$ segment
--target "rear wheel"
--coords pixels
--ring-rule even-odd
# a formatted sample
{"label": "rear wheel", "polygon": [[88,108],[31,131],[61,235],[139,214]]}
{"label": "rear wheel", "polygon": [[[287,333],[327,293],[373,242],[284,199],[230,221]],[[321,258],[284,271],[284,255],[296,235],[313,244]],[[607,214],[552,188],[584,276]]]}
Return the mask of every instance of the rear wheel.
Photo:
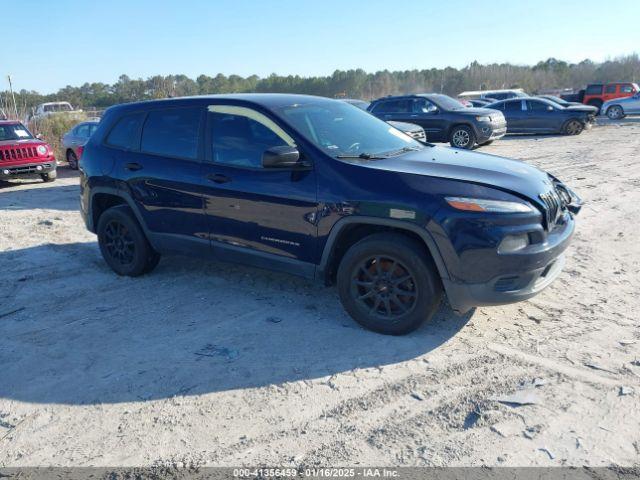
{"label": "rear wheel", "polygon": [[451,147],[466,149],[471,149],[475,146],[476,140],[475,135],[471,128],[464,126],[456,126],[451,130],[449,139]]}
{"label": "rear wheel", "polygon": [[351,247],[344,256],[339,266],[337,276],[338,291],[343,306],[353,319],[366,328],[383,334],[398,335],[409,333],[417,328],[434,314],[442,298],[442,287],[434,266],[419,243],[400,234],[388,233],[379,233],[365,238]]}
{"label": "rear wheel", "polygon": [[78,169],[78,160],[76,155],[72,150],[68,150],[66,156],[67,161],[71,169]]}
{"label": "rear wheel", "polygon": [[120,205],[106,210],[99,218],[97,231],[99,246],[103,257],[107,263],[117,274],[135,277],[151,271],[155,268],[160,258],[159,254],[153,250],[129,207]]}
{"label": "rear wheel", "polygon": [[51,172],[41,174],[40,176],[43,181],[47,183],[52,182],[57,178],[57,174],[56,170],[49,171]]}
{"label": "rear wheel", "polygon": [[607,110],[606,114],[609,119],[615,120],[623,118],[625,117],[624,111],[621,106],[618,105],[614,105],[610,107]]}
{"label": "rear wheel", "polygon": [[583,131],[584,127],[583,123],[577,120],[569,120],[565,125],[564,129],[564,133],[567,135],[578,135]]}

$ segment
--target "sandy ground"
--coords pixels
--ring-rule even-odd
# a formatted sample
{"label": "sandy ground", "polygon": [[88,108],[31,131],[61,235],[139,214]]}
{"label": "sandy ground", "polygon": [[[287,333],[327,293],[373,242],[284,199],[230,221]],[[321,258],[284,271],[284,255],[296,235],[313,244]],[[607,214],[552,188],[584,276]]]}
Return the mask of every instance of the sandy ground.
{"label": "sandy ground", "polygon": [[[165,258],[151,275],[139,279],[119,278],[102,261],[93,235],[85,231],[78,213],[77,176],[61,168],[62,178],[52,184],[29,182],[0,183],[0,466],[258,465],[583,465],[638,464],[640,456],[640,242],[637,235],[640,198],[640,120],[629,120],[597,127],[577,137],[518,137],[504,139],[480,151],[519,158],[548,170],[573,186],[586,200],[565,270],[555,284],[530,302],[482,309],[460,318],[444,306],[433,320],[406,338],[387,337],[362,330],[343,312],[335,291],[288,276],[245,267],[180,258]],[[514,394],[527,395],[534,404],[522,406],[503,404],[495,399]]]}

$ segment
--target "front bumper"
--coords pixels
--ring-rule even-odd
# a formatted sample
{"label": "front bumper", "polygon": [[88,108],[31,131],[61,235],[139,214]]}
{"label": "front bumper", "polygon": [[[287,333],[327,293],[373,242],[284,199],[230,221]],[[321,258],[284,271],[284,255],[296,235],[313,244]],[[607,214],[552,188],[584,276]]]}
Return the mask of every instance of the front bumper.
{"label": "front bumper", "polygon": [[44,162],[30,163],[11,166],[5,166],[0,163],[0,178],[6,179],[11,178],[19,178],[25,176],[32,176],[51,172],[56,169],[56,161],[54,160]]}
{"label": "front bumper", "polygon": [[575,229],[575,222],[571,214],[566,213],[566,225],[559,232],[550,234],[546,244],[534,249],[529,253],[519,253],[504,255],[504,263],[511,265],[512,271],[503,271],[498,275],[483,283],[466,283],[442,278],[443,284],[451,307],[459,313],[464,313],[474,307],[507,304],[517,302],[531,298],[549,286],[560,274],[564,266],[565,260],[564,252],[569,245]]}
{"label": "front bumper", "polygon": [[506,122],[503,124],[494,125],[489,123],[487,124],[481,124],[477,129],[476,135],[478,144],[499,139],[505,136],[507,132],[507,127]]}

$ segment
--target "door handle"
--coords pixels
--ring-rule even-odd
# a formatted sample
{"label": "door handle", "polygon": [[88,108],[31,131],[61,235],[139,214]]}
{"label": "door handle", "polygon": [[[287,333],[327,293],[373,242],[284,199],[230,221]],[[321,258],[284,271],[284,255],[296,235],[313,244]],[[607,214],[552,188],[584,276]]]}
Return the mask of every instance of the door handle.
{"label": "door handle", "polygon": [[132,171],[135,171],[140,170],[144,167],[141,164],[137,163],[128,163],[125,165],[125,169]]}
{"label": "door handle", "polygon": [[221,174],[209,174],[211,175],[207,175],[207,179],[216,183],[226,183],[231,181],[231,178],[225,175]]}

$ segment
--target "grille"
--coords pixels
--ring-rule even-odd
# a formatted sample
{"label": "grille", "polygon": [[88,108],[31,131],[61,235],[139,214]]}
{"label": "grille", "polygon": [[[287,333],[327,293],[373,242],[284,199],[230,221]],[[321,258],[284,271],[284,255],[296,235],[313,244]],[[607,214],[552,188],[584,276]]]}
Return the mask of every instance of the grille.
{"label": "grille", "polygon": [[551,230],[555,224],[565,208],[567,203],[563,200],[563,196],[554,186],[554,189],[540,195],[540,198],[543,202],[545,206],[545,218],[548,230]]}
{"label": "grille", "polygon": [[408,133],[411,137],[417,140],[424,141],[426,141],[426,135],[424,131],[422,130],[418,130],[420,131],[413,131]]}
{"label": "grille", "polygon": [[32,158],[37,157],[37,152],[36,147],[27,146],[25,147],[18,147],[0,148],[0,161],[14,160],[18,160]]}

